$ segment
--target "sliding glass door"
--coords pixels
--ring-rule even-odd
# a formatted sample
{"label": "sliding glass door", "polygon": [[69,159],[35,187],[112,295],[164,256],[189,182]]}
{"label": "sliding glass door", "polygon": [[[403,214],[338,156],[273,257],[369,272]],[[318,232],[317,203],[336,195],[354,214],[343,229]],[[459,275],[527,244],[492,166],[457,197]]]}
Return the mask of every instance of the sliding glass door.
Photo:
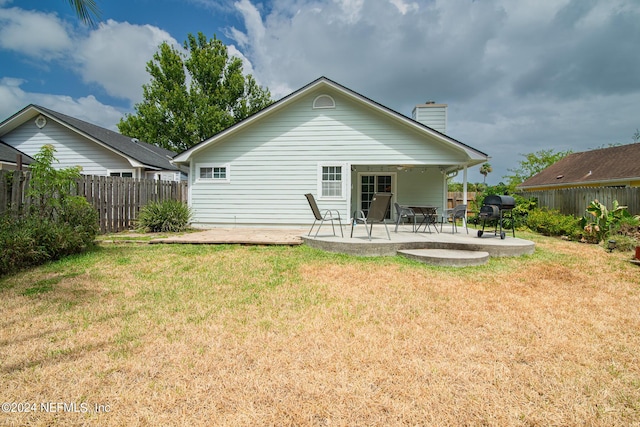
{"label": "sliding glass door", "polygon": [[[360,179],[359,209],[364,211],[366,214],[375,193],[381,192],[392,193],[394,186],[394,174],[364,174],[360,176],[361,180]],[[390,212],[388,212],[386,217],[390,218]]]}

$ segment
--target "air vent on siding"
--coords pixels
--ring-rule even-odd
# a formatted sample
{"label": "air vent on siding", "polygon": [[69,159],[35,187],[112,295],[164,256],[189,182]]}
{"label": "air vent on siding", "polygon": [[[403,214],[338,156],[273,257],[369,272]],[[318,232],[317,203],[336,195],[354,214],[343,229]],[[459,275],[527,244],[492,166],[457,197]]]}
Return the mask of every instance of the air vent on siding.
{"label": "air vent on siding", "polygon": [[318,109],[335,108],[335,102],[333,98],[331,96],[327,95],[321,95],[317,97],[316,97],[313,102],[313,107],[314,109]]}
{"label": "air vent on siding", "polygon": [[43,115],[39,115],[35,120],[35,123],[38,128],[41,129],[47,124],[47,120],[46,119]]}

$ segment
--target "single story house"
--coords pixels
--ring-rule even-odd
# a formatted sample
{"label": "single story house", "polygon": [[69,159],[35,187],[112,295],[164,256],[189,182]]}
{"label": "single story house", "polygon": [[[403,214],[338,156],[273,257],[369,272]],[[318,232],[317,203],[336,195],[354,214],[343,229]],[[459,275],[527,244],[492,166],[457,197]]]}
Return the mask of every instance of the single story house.
{"label": "single story house", "polygon": [[189,168],[189,203],[193,211],[193,226],[203,228],[237,226],[308,226],[314,219],[304,194],[314,194],[320,210],[337,209],[347,225],[354,211],[367,209],[375,192],[393,192],[393,201],[403,205],[434,206],[441,210],[447,207],[447,178],[463,170],[465,183],[467,168],[488,161],[486,154],[446,135],[443,128],[446,123],[446,105],[429,103],[415,107],[413,117],[432,121],[432,127],[394,111],[325,77],[321,77],[257,113],[176,156],[173,161]]}
{"label": "single story house", "polygon": [[535,191],[561,189],[580,187],[640,187],[640,143],[635,143],[570,154],[520,184],[517,188],[523,191]]}
{"label": "single story house", "polygon": [[24,167],[28,166],[34,159],[18,150],[12,147],[0,140],[0,170],[15,170]]}
{"label": "single story house", "polygon": [[171,162],[176,153],[138,140],[107,129],[37,105],[31,104],[7,119],[0,124],[0,140],[9,147],[31,157],[38,153],[43,145],[50,144],[56,149],[55,157],[59,161],[53,167],[61,168],[78,166],[82,167],[81,173],[88,175],[132,177],[142,179],[158,179],[176,181],[186,178],[186,174],[177,166]]}

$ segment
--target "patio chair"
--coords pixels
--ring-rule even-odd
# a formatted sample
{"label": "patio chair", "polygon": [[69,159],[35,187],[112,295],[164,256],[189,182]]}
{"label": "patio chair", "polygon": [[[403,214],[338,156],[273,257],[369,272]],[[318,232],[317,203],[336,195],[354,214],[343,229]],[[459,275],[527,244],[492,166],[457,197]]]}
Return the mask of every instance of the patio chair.
{"label": "patio chair", "polygon": [[[456,206],[452,209],[447,210],[444,218],[443,219],[443,223],[445,219],[447,222],[452,221],[452,233],[457,233],[457,222],[456,224],[457,219],[461,219],[464,223],[467,234],[468,234],[468,229],[466,217],[467,204],[461,204]],[[441,225],[441,232],[442,230],[442,223]]]}
{"label": "patio chair", "polygon": [[397,234],[399,224],[403,219],[412,220],[413,224],[413,232],[415,232],[416,224],[416,217],[415,213],[412,209],[408,207],[401,206],[397,203],[394,204],[396,211],[396,217],[397,215],[396,222],[395,231]]}
{"label": "patio chair", "polygon": [[322,214],[316,203],[314,196],[310,193],[305,195],[309,204],[314,215],[315,219],[310,230],[308,234],[310,236],[311,233],[316,223],[316,222],[320,221],[314,237],[317,237],[319,231],[324,222],[330,221],[333,229],[334,236],[336,236],[334,221],[338,220],[342,238],[344,236],[341,221],[340,215],[338,210],[326,210]]}
{"label": "patio chair", "polygon": [[390,207],[392,195],[391,193],[376,193],[373,197],[368,210],[366,214],[361,210],[354,213],[354,215],[351,230],[351,237],[353,237],[353,230],[356,224],[361,223],[365,225],[365,229],[367,232],[369,240],[371,241],[372,228],[374,223],[380,223],[384,224],[388,238],[391,239],[386,222],[386,215]]}

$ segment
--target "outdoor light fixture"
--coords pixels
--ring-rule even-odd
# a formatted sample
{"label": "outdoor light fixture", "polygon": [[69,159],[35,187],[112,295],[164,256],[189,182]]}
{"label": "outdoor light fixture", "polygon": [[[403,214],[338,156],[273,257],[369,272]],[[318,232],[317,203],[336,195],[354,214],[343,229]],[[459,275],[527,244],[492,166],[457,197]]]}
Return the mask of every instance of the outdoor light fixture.
{"label": "outdoor light fixture", "polygon": [[610,253],[616,248],[616,240],[615,240],[611,239],[613,240],[608,240],[608,246],[607,248]]}

